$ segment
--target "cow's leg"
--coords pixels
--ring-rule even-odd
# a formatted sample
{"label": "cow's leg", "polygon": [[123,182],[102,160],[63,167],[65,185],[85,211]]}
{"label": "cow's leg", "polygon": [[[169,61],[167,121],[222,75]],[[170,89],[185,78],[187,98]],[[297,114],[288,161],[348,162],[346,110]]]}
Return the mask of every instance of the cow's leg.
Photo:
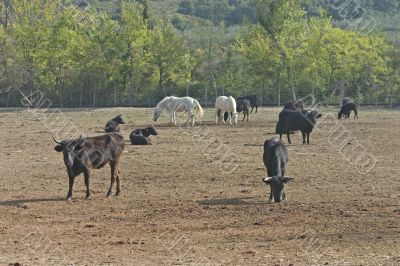
{"label": "cow's leg", "polygon": [[290,136],[290,132],[288,132],[287,135],[288,143],[291,144]]}
{"label": "cow's leg", "polygon": [[247,120],[246,120],[248,123],[249,119],[249,110],[247,108],[246,112],[247,116]]}
{"label": "cow's leg", "polygon": [[255,105],[256,110],[255,113],[257,113],[258,109],[258,105]]}
{"label": "cow's leg", "polygon": [[278,134],[280,135],[280,139],[282,142],[282,133]]}
{"label": "cow's leg", "polygon": [[111,161],[110,160],[111,176],[111,180],[110,185],[107,195],[108,198],[112,193],[112,188],[114,184],[115,180],[115,172],[116,168],[115,166],[115,162]]}
{"label": "cow's leg", "polygon": [[67,200],[70,200],[68,201],[72,200],[72,194],[74,182],[75,177],[74,177],[71,175],[69,175],[69,188],[67,196]]}
{"label": "cow's leg", "polygon": [[311,132],[307,132],[307,144],[310,145],[310,139],[309,141],[310,133]]}
{"label": "cow's leg", "polygon": [[89,181],[90,177],[90,173],[88,169],[84,171],[84,178],[86,189],[86,199],[89,199],[91,194],[90,195]]}
{"label": "cow's leg", "polygon": [[270,186],[270,192],[269,201],[272,202],[273,198],[272,186],[271,188]]}
{"label": "cow's leg", "polygon": [[252,108],[250,112],[251,114],[253,112],[254,106],[253,105],[251,106]]}
{"label": "cow's leg", "polygon": [[[118,168],[118,164],[117,161],[115,165],[116,171],[116,176],[117,190],[115,194],[115,196],[119,196],[121,191],[120,186],[120,173]],[[149,144],[151,144],[150,142]]]}
{"label": "cow's leg", "polygon": [[306,143],[306,133],[305,132],[301,132],[303,141],[303,145],[307,144]]}

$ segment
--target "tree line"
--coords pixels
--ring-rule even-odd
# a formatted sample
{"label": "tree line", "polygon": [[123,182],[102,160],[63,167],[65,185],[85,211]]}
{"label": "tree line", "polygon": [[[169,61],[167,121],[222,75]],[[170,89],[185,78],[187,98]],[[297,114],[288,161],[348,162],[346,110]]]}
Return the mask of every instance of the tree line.
{"label": "tree line", "polygon": [[[263,0],[251,1],[258,24],[245,19],[234,34],[230,34],[217,18],[210,15],[211,20],[190,32],[177,28],[170,21],[152,18],[149,23],[146,1],[120,1],[118,17],[92,8],[83,8],[62,0],[25,0],[13,1],[5,0],[0,3],[0,106],[19,106],[23,96],[39,90],[57,107],[153,106],[166,95],[189,96],[199,99],[203,106],[212,103],[219,94],[238,96],[245,92],[258,95],[263,104],[278,104],[288,100],[311,94],[320,101],[328,103],[336,102],[341,90],[359,103],[390,103],[399,101],[398,55],[395,49],[385,38],[374,33],[368,35],[335,27],[325,10],[321,9],[317,15],[309,16],[302,1],[290,0],[275,1]],[[199,12],[191,8],[190,1],[182,1],[190,6],[179,5],[180,12]],[[227,1],[233,5],[236,1]]]}

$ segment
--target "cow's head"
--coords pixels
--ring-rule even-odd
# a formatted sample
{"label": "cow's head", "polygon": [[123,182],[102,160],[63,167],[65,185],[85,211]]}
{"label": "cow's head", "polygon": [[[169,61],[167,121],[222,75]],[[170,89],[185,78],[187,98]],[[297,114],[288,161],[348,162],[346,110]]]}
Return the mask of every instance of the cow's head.
{"label": "cow's head", "polygon": [[147,129],[146,127],[146,130],[149,136],[152,135],[156,135],[158,134],[155,128],[153,128],[155,127],[151,125],[151,127],[150,125]]}
{"label": "cow's head", "polygon": [[122,115],[119,115],[114,118],[112,120],[118,124],[125,124],[125,122],[122,117]]}
{"label": "cow's head", "polygon": [[82,146],[85,140],[84,140],[81,135],[80,137],[76,139],[59,141],[57,140],[53,137],[53,140],[58,144],[53,148],[58,152],[63,152],[64,159],[65,165],[69,168],[73,166],[76,162],[82,155]]}
{"label": "cow's head", "polygon": [[262,179],[264,183],[268,184],[270,185],[274,200],[274,202],[278,203],[282,201],[283,200],[284,184],[291,180],[295,179],[294,178],[284,176],[286,177],[266,177]]}

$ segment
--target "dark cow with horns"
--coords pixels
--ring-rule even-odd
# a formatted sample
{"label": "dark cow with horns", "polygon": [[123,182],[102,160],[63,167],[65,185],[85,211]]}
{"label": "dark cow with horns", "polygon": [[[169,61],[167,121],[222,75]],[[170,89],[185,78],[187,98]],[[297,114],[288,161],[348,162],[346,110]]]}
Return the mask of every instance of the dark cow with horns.
{"label": "dark cow with horns", "polygon": [[303,139],[303,144],[310,144],[309,136],[312,131],[317,121],[317,119],[321,117],[321,113],[320,113],[315,110],[306,110],[302,111],[288,110],[285,109],[279,113],[279,120],[276,126],[276,133],[280,135],[281,140],[283,134],[287,134],[289,144],[291,144],[290,133],[298,130],[301,131]]}
{"label": "dark cow with horns", "polygon": [[69,178],[69,188],[67,196],[68,201],[72,199],[73,186],[75,177],[82,173],[83,173],[86,187],[86,198],[90,197],[89,183],[90,175],[90,169],[99,169],[109,163],[111,170],[111,183],[107,195],[109,197],[112,193],[112,188],[116,179],[117,184],[116,197],[121,193],[118,165],[120,157],[124,148],[124,139],[119,133],[109,133],[107,134],[93,137],[79,138],[68,140],[59,141],[52,137],[56,143],[55,150],[58,152],[63,152],[64,160],[67,170]]}
{"label": "dark cow with horns", "polygon": [[284,176],[286,164],[288,160],[288,155],[287,150],[284,144],[276,137],[265,141],[264,146],[263,160],[264,164],[267,169],[267,177],[263,178],[263,182],[270,186],[271,191],[270,192],[269,200],[272,201],[273,198],[275,202],[280,202],[286,199],[284,191],[284,184],[293,179],[292,177],[288,177]]}

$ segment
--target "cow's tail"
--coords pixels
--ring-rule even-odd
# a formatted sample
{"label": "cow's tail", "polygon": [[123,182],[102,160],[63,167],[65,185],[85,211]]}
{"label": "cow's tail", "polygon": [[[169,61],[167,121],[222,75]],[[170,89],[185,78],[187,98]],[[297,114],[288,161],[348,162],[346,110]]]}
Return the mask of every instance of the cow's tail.
{"label": "cow's tail", "polygon": [[204,114],[204,110],[202,108],[200,104],[197,100],[194,100],[195,106],[195,111],[198,116],[198,117],[202,118]]}

